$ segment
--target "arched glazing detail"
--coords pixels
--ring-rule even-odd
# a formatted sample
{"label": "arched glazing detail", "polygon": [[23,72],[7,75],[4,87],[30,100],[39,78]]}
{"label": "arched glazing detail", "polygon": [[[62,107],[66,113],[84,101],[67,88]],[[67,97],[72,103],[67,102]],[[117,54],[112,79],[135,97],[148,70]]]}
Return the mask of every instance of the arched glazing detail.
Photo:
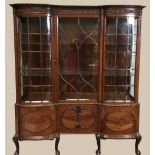
{"label": "arched glazing detail", "polygon": [[86,99],[95,99],[97,98],[97,94],[98,66],[98,18],[80,18],[76,17],[74,18],[59,18],[58,22],[59,32],[59,69],[60,91],[60,98],[61,100]]}

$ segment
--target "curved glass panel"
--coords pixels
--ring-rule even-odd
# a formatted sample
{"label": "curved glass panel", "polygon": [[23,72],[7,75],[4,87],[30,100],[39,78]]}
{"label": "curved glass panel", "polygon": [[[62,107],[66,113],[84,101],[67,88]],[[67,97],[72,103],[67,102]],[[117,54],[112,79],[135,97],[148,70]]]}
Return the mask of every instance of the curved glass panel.
{"label": "curved glass panel", "polygon": [[18,17],[18,33],[20,45],[19,49],[20,57],[20,75],[21,75],[20,79],[21,83],[20,82],[21,90],[21,100],[25,102],[31,102],[35,103],[42,102],[46,102],[51,101],[52,86],[51,77],[51,41],[50,37],[51,33],[50,28],[50,16],[46,16],[36,17],[26,16],[28,17]]}
{"label": "curved glass panel", "polygon": [[135,69],[136,53],[136,49],[137,27],[137,18],[135,17],[107,17],[106,20],[106,25],[105,44],[104,71],[105,75],[104,80],[104,100],[107,101],[125,101],[125,102],[129,101],[134,100],[134,95],[135,73]]}

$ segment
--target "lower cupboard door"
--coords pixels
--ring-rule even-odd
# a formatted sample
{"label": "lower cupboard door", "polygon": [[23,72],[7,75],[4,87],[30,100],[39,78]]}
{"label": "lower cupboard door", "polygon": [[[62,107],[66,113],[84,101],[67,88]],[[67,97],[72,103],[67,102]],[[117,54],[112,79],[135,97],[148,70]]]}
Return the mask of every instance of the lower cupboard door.
{"label": "lower cupboard door", "polygon": [[61,104],[57,106],[57,114],[58,118],[57,123],[57,131],[60,133],[85,133],[89,134],[90,133],[95,133],[98,131],[98,127],[97,110],[97,105],[93,104],[88,104],[90,105],[84,104],[86,105],[74,104]]}
{"label": "lower cupboard door", "polygon": [[139,128],[139,104],[129,105],[121,104],[123,105],[105,105],[101,106],[101,133],[105,135],[115,135],[113,136],[122,135],[128,135],[133,134],[137,132],[138,132]]}
{"label": "lower cupboard door", "polygon": [[55,110],[53,105],[49,104],[50,105],[43,105],[39,106],[35,105],[16,105],[16,109],[17,117],[18,122],[15,124],[19,124],[17,126],[17,131],[16,131],[19,136],[24,137],[42,136],[50,136],[50,135],[55,133],[55,118],[56,120],[55,114]]}

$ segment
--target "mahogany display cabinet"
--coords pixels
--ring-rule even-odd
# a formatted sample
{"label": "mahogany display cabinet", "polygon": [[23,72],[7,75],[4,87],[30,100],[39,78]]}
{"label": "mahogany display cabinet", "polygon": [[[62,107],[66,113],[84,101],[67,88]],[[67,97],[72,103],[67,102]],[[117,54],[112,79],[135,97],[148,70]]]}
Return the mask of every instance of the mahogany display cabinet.
{"label": "mahogany display cabinet", "polygon": [[60,154],[58,147],[61,134],[95,134],[98,147],[96,151],[96,155],[101,155],[100,141],[107,139],[135,139],[135,151],[136,155],[141,154],[138,148],[141,138],[139,131],[139,109],[138,94],[139,72],[140,57],[141,23],[142,10],[145,6],[117,5],[95,6],[62,6],[42,4],[10,4],[13,8],[14,22],[15,63],[16,73],[16,92],[15,115],[16,132],[13,140],[16,146],[15,155],[19,155],[19,140],[51,140],[55,139],[55,147],[56,155]]}

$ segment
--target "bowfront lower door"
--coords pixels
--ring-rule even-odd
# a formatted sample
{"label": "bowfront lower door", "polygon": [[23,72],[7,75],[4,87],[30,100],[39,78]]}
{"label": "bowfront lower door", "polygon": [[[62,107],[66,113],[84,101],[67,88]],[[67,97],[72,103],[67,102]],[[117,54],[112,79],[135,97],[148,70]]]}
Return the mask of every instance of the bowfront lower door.
{"label": "bowfront lower door", "polygon": [[58,67],[59,89],[59,100],[66,101],[82,101],[89,100],[87,101],[93,100],[97,101],[98,97],[98,93],[99,61],[99,18],[97,17],[58,17],[57,21],[58,25]]}

